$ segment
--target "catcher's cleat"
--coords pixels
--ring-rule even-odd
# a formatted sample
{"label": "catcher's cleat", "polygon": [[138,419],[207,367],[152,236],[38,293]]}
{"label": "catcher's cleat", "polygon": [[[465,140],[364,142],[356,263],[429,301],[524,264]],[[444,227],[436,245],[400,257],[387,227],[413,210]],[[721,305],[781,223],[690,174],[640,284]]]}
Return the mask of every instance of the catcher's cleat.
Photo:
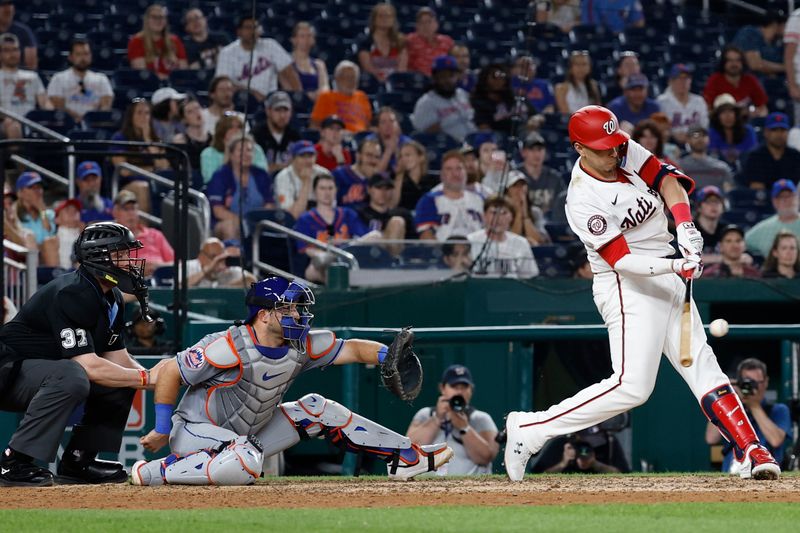
{"label": "catcher's cleat", "polygon": [[780,476],[781,470],[778,464],[768,450],[763,445],[756,443],[749,445],[743,456],[743,461],[738,461],[735,457],[730,470],[731,474],[738,474],[741,478],[746,479],[752,478],[759,480],[777,480]]}
{"label": "catcher's cleat", "polygon": [[[409,480],[418,475],[437,470],[440,467],[445,464],[453,457],[454,453],[452,449],[444,443],[437,443],[435,444],[421,446],[413,444],[411,450],[404,450],[395,456],[391,462],[387,465],[389,479],[405,481]],[[409,455],[407,451],[412,451],[416,457],[414,460],[404,456]]]}
{"label": "catcher's cleat", "polygon": [[0,486],[19,487],[40,487],[53,485],[53,474],[47,469],[40,467],[29,461],[14,460],[0,462]]}
{"label": "catcher's cleat", "polygon": [[131,469],[130,478],[130,484],[137,486],[145,486],[150,485],[150,471],[145,467],[148,462],[144,460],[140,460],[135,462]]}
{"label": "catcher's cleat", "polygon": [[95,459],[81,462],[61,459],[57,468],[57,475],[55,479],[57,484],[93,484],[116,483],[123,483],[127,481],[128,475],[124,468],[120,463]]}
{"label": "catcher's cleat", "polygon": [[528,428],[524,431],[526,439],[523,439],[523,430],[520,426],[521,422],[521,417],[527,413],[520,412],[510,412],[506,418],[506,425],[505,429],[506,437],[506,441],[504,455],[504,464],[508,476],[511,481],[521,481],[524,476],[528,462],[531,456],[539,452],[544,445],[547,439],[532,440],[536,435],[534,427]]}

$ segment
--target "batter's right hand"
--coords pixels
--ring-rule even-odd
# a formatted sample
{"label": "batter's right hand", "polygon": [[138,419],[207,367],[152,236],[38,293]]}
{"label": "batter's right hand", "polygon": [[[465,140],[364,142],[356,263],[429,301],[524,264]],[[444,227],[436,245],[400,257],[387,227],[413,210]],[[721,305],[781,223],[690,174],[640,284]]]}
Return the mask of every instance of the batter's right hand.
{"label": "batter's right hand", "polygon": [[169,438],[169,434],[162,434],[152,430],[146,435],[140,438],[140,444],[147,450],[151,452],[156,452],[168,444]]}
{"label": "batter's right hand", "polygon": [[697,279],[701,277],[703,268],[702,260],[699,255],[694,254],[682,259],[677,259],[673,261],[673,270],[685,279]]}

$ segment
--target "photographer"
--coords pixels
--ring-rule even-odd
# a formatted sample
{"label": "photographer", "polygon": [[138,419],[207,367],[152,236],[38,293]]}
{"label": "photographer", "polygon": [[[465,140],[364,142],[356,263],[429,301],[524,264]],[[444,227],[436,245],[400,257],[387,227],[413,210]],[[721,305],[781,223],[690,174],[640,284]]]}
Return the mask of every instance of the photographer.
{"label": "photographer", "polygon": [[125,335],[129,353],[133,355],[172,355],[176,352],[173,343],[165,339],[161,338],[165,331],[165,322],[158,311],[150,308],[149,313],[153,320],[151,323],[143,319],[140,307],[137,306],[133,312],[131,320],[125,323]]}
{"label": "photographer", "polygon": [[596,453],[594,447],[589,443],[585,441],[577,439],[570,439],[564,445],[562,460],[558,463],[543,471],[547,473],[620,473],[619,469],[613,466],[603,463],[596,458]]}
{"label": "photographer", "polygon": [[475,475],[491,473],[491,464],[499,450],[499,445],[496,441],[497,427],[492,419],[487,413],[476,409],[470,404],[474,391],[474,384],[469,369],[462,365],[452,365],[445,370],[439,385],[440,394],[435,407],[425,407],[416,413],[407,431],[407,435],[411,440],[423,445],[435,442],[446,441],[456,454],[448,465],[447,474],[452,475]]}
{"label": "photographer", "polygon": [[[737,368],[737,380],[734,384],[734,389],[741,400],[747,413],[760,440],[773,455],[778,463],[782,462],[784,455],[784,445],[787,440],[791,441],[792,435],[791,417],[788,406],[781,403],[769,404],[764,398],[769,382],[766,365],[760,360],[756,358],[749,358],[742,361]],[[730,471],[733,463],[733,449],[730,443],[726,442],[723,448],[724,458],[722,468],[724,472],[739,473]],[[722,436],[714,425],[709,423],[706,430],[706,442],[710,445],[717,444],[722,440]]]}

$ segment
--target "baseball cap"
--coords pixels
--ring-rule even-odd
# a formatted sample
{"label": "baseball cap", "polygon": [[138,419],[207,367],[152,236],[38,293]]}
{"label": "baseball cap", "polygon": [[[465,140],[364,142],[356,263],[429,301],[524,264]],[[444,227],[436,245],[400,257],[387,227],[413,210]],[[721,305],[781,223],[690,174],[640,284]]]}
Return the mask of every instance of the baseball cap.
{"label": "baseball cap", "polygon": [[497,144],[497,138],[493,132],[476,132],[469,135],[468,140],[469,144],[479,149],[485,143],[492,143]]}
{"label": "baseball cap", "polygon": [[22,173],[17,179],[15,186],[15,190],[18,191],[24,188],[30,187],[36,184],[42,183],[42,179],[41,175],[37,172],[30,171]]}
{"label": "baseball cap", "polygon": [[706,128],[699,124],[694,124],[694,125],[688,127],[687,133],[690,137],[698,133],[705,135],[708,135],[708,131]]}
{"label": "baseball cap", "polygon": [[114,205],[125,205],[129,203],[137,203],[138,201],[136,195],[132,192],[128,190],[121,190],[114,199]]}
{"label": "baseball cap", "polygon": [[295,157],[306,154],[312,154],[316,153],[314,146],[310,141],[306,140],[301,140],[293,143],[289,146],[289,150],[291,157]]}
{"label": "baseball cap", "polygon": [[524,145],[523,143],[524,148],[531,148],[535,146],[546,146],[546,143],[542,135],[537,132],[532,132],[525,138]]}
{"label": "baseball cap", "polygon": [[265,107],[268,109],[277,108],[281,108],[292,109],[292,101],[290,96],[286,92],[282,91],[275,91],[268,97],[265,103]]}
{"label": "baseball cap", "polygon": [[735,224],[729,224],[722,228],[720,235],[720,239],[724,238],[727,234],[731,232],[735,232],[739,233],[744,238],[744,232],[741,227]]}
{"label": "baseball cap", "polygon": [[334,114],[327,117],[322,121],[321,126],[322,129],[330,127],[337,124],[344,129],[345,123],[338,115]]}
{"label": "baseball cap", "polygon": [[429,15],[435,18],[436,17],[436,13],[431,7],[425,6],[419,9],[416,14],[416,20],[418,20],[424,15]]}
{"label": "baseball cap", "polygon": [[669,75],[669,79],[674,79],[678,77],[682,74],[687,74],[691,76],[694,71],[694,66],[681,63],[677,63],[671,67]]}
{"label": "baseball cap", "polygon": [[527,182],[527,179],[524,173],[519,170],[512,170],[508,172],[507,184],[507,188],[511,187],[520,181]]}
{"label": "baseball cap", "polygon": [[152,105],[156,105],[163,102],[167,100],[181,100],[186,98],[188,96],[184,93],[180,93],[174,89],[170,87],[164,87],[155,91],[151,98]]}
{"label": "baseball cap", "polygon": [[434,59],[432,67],[432,73],[434,73],[445,70],[458,71],[458,67],[456,59],[450,55],[440,55]]}
{"label": "baseball cap", "polygon": [[594,449],[592,445],[588,442],[583,440],[577,440],[573,442],[573,446],[576,452],[576,457],[588,457],[594,454]]}
{"label": "baseball cap", "polygon": [[373,175],[369,178],[368,183],[368,187],[387,188],[394,188],[394,182],[388,174],[384,172],[380,172]]}
{"label": "baseball cap", "polygon": [[79,199],[75,198],[69,198],[71,199],[66,199],[62,201],[55,207],[54,211],[56,216],[64,209],[69,206],[73,206],[80,212],[82,209],[82,204]]}
{"label": "baseball cap", "polygon": [[648,87],[649,83],[648,78],[644,74],[636,73],[629,76],[625,84],[624,89],[628,89],[640,87]]}
{"label": "baseball cap", "polygon": [[459,152],[463,155],[473,155],[477,154],[477,150],[473,145],[466,142],[459,148]]}
{"label": "baseball cap", "polygon": [[721,107],[727,105],[736,107],[736,100],[730,93],[724,93],[719,95],[714,99],[713,104],[713,110],[716,110]]}
{"label": "baseball cap", "polygon": [[471,373],[467,367],[456,364],[448,367],[444,372],[442,376],[441,383],[450,385],[465,384],[470,386],[474,386]]}
{"label": "baseball cap", "polygon": [[94,161],[84,161],[78,166],[77,171],[77,178],[82,180],[83,179],[90,175],[95,175],[102,176],[102,172],[100,167],[98,163]]}
{"label": "baseball cap", "polygon": [[700,189],[696,194],[696,200],[699,204],[703,202],[710,196],[716,196],[721,199],[724,199],[724,196],[721,190],[716,186],[712,185],[708,185]]}
{"label": "baseball cap", "polygon": [[786,179],[779,179],[774,183],[772,187],[771,196],[774,200],[780,193],[787,190],[793,193],[797,193],[797,188],[795,184],[790,180]]}
{"label": "baseball cap", "polygon": [[787,114],[779,112],[773,112],[768,115],[765,120],[764,128],[768,130],[777,129],[784,129],[789,130],[791,125]]}

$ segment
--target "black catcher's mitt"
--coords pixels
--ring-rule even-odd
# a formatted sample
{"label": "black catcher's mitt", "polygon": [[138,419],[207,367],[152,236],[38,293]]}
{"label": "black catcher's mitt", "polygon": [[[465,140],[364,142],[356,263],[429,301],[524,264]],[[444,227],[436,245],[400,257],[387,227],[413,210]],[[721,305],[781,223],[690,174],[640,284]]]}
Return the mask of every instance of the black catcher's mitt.
{"label": "black catcher's mitt", "polygon": [[413,350],[414,334],[409,326],[399,332],[389,347],[387,354],[381,366],[381,378],[384,386],[390,391],[401,399],[410,402],[417,397],[421,389],[423,378],[423,373],[420,360]]}

